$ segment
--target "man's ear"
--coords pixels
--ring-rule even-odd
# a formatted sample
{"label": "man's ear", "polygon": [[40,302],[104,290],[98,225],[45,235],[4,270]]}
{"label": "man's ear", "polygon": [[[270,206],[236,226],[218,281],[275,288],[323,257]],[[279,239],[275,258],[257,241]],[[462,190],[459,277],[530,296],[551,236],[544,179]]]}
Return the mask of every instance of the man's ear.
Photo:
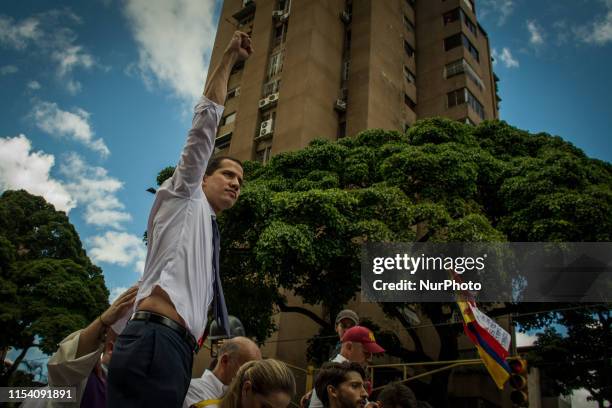
{"label": "man's ear", "polygon": [[328,395],[330,397],[338,398],[336,397],[338,396],[337,389],[332,385],[328,385],[326,389],[327,389]]}

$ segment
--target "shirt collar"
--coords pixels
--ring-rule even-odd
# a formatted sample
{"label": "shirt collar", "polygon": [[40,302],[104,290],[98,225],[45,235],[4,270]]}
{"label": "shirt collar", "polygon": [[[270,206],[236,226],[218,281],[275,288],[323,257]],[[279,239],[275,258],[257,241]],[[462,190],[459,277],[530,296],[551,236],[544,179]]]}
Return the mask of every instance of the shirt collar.
{"label": "shirt collar", "polygon": [[220,379],[216,376],[214,374],[211,370],[206,369],[202,375],[202,379],[205,379],[210,382],[210,384],[214,386],[215,389],[223,391],[222,392],[224,395],[227,389],[229,387],[222,383]]}

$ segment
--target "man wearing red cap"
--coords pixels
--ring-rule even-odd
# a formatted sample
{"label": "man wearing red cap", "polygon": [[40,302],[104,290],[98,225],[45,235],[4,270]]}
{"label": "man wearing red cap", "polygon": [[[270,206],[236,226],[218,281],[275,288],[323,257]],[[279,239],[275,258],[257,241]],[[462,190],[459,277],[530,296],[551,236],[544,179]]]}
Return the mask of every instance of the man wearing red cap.
{"label": "man wearing red cap", "polygon": [[[346,330],[342,338],[342,345],[340,353],[330,361],[339,363],[346,362],[352,362],[361,364],[365,368],[370,362],[373,354],[378,354],[386,352],[381,346],[376,343],[374,335],[368,328],[361,326],[355,326]],[[322,408],[323,404],[317,396],[316,390],[313,390],[310,402],[309,408]]]}

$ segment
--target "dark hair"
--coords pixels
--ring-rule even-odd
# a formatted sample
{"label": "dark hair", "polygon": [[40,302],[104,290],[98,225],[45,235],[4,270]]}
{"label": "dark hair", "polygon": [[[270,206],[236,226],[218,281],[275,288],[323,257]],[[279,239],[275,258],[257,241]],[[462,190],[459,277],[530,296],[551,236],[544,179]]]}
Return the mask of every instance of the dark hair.
{"label": "dark hair", "polygon": [[325,363],[321,368],[315,380],[315,388],[317,396],[325,407],[329,407],[329,396],[326,388],[330,385],[336,388],[347,379],[347,374],[350,372],[358,372],[364,380],[366,378],[364,369],[360,364],[352,362],[333,363]]}
{"label": "dark hair", "polygon": [[220,168],[223,160],[230,160],[238,164],[242,169],[243,165],[242,162],[239,160],[235,158],[228,156],[219,156],[212,158],[209,162],[205,172],[205,175],[209,176],[213,174],[216,170]]}
{"label": "dark hair", "polygon": [[382,403],[384,408],[417,408],[417,402],[414,392],[408,387],[400,383],[390,383],[381,392],[378,398]]}

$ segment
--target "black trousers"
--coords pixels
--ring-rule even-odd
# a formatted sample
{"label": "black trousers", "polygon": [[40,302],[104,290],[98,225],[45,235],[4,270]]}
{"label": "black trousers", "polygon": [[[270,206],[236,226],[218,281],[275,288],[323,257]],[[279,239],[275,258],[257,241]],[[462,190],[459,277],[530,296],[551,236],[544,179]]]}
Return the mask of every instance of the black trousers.
{"label": "black trousers", "polygon": [[109,367],[107,383],[107,407],[111,408],[136,407],[182,407],[183,402],[190,383],[193,358],[193,353],[185,341],[173,330],[163,325],[157,323],[141,321],[129,321],[127,326],[118,338],[115,343]]}

